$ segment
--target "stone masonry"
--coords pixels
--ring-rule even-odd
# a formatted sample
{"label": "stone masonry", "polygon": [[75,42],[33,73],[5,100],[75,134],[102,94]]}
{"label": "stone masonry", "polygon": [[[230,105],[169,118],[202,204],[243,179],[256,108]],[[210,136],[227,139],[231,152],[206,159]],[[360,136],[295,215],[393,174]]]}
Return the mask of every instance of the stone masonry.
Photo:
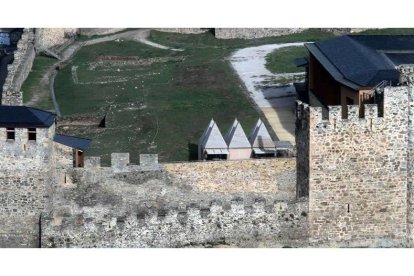
{"label": "stone masonry", "polygon": [[[308,132],[308,145],[302,145],[306,157],[297,160],[309,164],[308,179],[306,184],[306,176],[298,182],[298,189],[309,195],[309,235],[311,243],[328,244],[338,243],[344,246],[409,246],[411,238],[407,234],[407,219],[412,216],[407,204],[407,197],[410,191],[406,188],[409,181],[407,173],[410,167],[408,156],[411,149],[408,142],[411,138],[408,130],[412,128],[408,110],[412,104],[412,90],[408,86],[388,87],[384,90],[384,117],[378,117],[378,107],[374,105],[365,105],[365,116],[359,119],[359,106],[348,106],[347,118],[342,118],[342,111],[340,106],[329,107],[329,118],[322,118],[321,107],[310,107],[300,102],[298,110],[298,132]],[[308,184],[307,188],[299,187]]]}
{"label": "stone masonry", "polygon": [[269,37],[287,35],[301,32],[306,29],[296,28],[215,28],[215,37],[219,39],[256,39],[258,38]]}
{"label": "stone masonry", "polygon": [[22,105],[23,100],[21,91],[21,87],[23,83],[27,77],[32,67],[33,62],[35,57],[34,40],[34,36],[33,29],[24,29],[20,40],[17,45],[17,49],[14,53],[14,61],[8,65],[7,69],[8,73],[3,86],[1,101],[1,104],[6,105]]}
{"label": "stone masonry", "polygon": [[296,202],[295,197],[295,160],[291,158],[213,162],[202,162],[158,164],[155,155],[140,155],[140,165],[129,164],[129,154],[117,153],[111,156],[111,167],[101,167],[99,158],[95,157],[85,160],[85,167],[57,171],[54,188],[53,207],[42,214],[42,246],[47,247],[176,247],[199,246],[228,246],[247,247],[270,246],[307,246],[307,201]]}
{"label": "stone masonry", "polygon": [[37,247],[39,238],[39,224],[41,212],[46,208],[50,208],[52,194],[53,172],[53,158],[54,154],[51,139],[54,131],[53,128],[47,129],[37,129],[37,141],[27,141],[27,129],[16,129],[15,141],[7,141],[3,138],[6,137],[5,128],[0,128],[0,147],[2,154],[0,161],[0,220],[1,224],[0,231],[0,247]]}
{"label": "stone masonry", "polygon": [[303,202],[290,204],[283,202],[278,202],[269,205],[264,201],[257,201],[250,206],[245,206],[242,200],[234,200],[228,205],[213,201],[209,206],[201,207],[194,205],[187,206],[183,208],[159,209],[143,209],[136,213],[117,214],[103,210],[86,209],[76,214],[62,212],[43,217],[42,224],[42,247],[184,247],[221,247],[225,246],[238,247],[265,247],[302,246],[307,234],[307,203]]}
{"label": "stone masonry", "polygon": [[[101,166],[99,157],[86,159],[84,168],[73,168],[73,149],[53,142],[55,125],[47,129],[37,129],[37,141],[28,141],[27,129],[16,128],[15,141],[6,141],[6,130],[0,127],[0,247],[268,247],[329,246],[352,247],[414,247],[414,202],[413,183],[414,161],[414,136],[412,123],[414,119],[414,70],[412,65],[401,65],[401,86],[384,88],[379,94],[383,99],[383,106],[365,105],[362,118],[358,106],[348,106],[344,116],[340,106],[330,106],[326,118],[320,108],[297,102],[296,140],[297,158],[258,159],[214,162],[192,162],[159,164],[157,155],[142,154],[138,165],[131,164],[127,153],[112,153],[110,167]],[[30,60],[33,48],[30,30],[25,30],[8,78],[2,104],[21,104],[20,82],[30,66],[24,60]],[[384,111],[381,117],[378,112],[380,108]]]}

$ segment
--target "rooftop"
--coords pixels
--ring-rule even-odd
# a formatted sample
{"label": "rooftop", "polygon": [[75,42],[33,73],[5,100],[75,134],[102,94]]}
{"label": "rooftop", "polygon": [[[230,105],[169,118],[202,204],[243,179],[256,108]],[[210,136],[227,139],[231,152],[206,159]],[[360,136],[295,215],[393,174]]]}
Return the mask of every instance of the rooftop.
{"label": "rooftop", "polygon": [[56,142],[70,147],[73,148],[84,151],[88,149],[90,145],[91,141],[90,139],[80,138],[81,137],[68,136],[59,134],[55,134],[53,140],[54,141]]}
{"label": "rooftop", "polygon": [[238,121],[236,118],[233,124],[230,128],[225,137],[225,141],[227,142],[229,148],[251,148],[251,145],[242,127]]}
{"label": "rooftop", "polygon": [[414,64],[414,35],[345,35],[328,40],[312,43],[305,44],[306,47],[312,54],[338,82],[355,89],[366,87],[373,87],[384,80],[390,81],[394,85],[399,82],[399,71],[395,68],[402,64]]}
{"label": "rooftop", "polygon": [[0,105],[0,127],[23,128],[35,127],[38,128],[47,128],[51,126],[55,121],[56,115],[53,113],[34,108],[23,106],[4,106]]}
{"label": "rooftop", "polygon": [[275,144],[268,131],[262,120],[259,118],[255,126],[252,130],[249,136],[249,140],[253,148],[263,148],[261,149],[268,148],[275,148]]}
{"label": "rooftop", "polygon": [[203,148],[208,149],[208,148],[213,149],[219,149],[223,148],[227,149],[227,145],[217,125],[213,119],[212,118],[209,124],[209,125],[204,132],[201,138],[200,139],[200,143],[199,143]]}

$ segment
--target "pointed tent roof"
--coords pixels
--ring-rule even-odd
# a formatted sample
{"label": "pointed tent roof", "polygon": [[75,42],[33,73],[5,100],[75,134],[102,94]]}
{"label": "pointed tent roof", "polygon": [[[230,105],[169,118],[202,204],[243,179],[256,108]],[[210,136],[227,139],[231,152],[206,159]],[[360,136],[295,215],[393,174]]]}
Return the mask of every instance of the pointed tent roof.
{"label": "pointed tent roof", "polygon": [[230,128],[225,137],[225,140],[230,148],[251,148],[251,145],[241,125],[238,121],[239,120],[235,119],[233,124]]}
{"label": "pointed tent roof", "polygon": [[253,148],[274,148],[275,144],[270,135],[266,127],[260,118],[259,118],[256,124],[253,128],[249,136],[249,140]]}
{"label": "pointed tent roof", "polygon": [[206,149],[209,148],[217,149],[221,149],[222,148],[227,149],[227,145],[217,125],[213,119],[212,119],[209,124],[209,125],[204,132],[199,142],[202,147]]}

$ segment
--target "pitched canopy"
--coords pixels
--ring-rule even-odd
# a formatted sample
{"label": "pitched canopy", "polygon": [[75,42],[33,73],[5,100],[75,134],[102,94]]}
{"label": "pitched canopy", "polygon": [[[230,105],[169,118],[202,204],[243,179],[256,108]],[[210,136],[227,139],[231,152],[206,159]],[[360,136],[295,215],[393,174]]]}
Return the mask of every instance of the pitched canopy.
{"label": "pitched canopy", "polygon": [[249,136],[249,140],[253,148],[275,148],[275,144],[262,120],[259,118],[256,124],[253,128]]}
{"label": "pitched canopy", "polygon": [[207,149],[227,149],[227,145],[217,125],[213,119],[212,119],[200,139],[199,144],[200,144],[202,148]]}
{"label": "pitched canopy", "polygon": [[241,125],[238,121],[236,118],[233,124],[230,128],[225,137],[225,141],[226,141],[229,148],[251,148],[251,145]]}

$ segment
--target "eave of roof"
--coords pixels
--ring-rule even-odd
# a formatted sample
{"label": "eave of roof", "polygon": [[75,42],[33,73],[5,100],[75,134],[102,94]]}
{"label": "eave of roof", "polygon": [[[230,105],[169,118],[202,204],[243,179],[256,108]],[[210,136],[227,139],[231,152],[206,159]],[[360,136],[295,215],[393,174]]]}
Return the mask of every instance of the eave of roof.
{"label": "eave of roof", "polygon": [[355,90],[360,90],[358,89],[363,88],[357,84],[350,81],[344,78],[342,74],[316,46],[314,43],[305,43],[304,45],[309,51],[321,64],[331,75],[336,81]]}
{"label": "eave of roof", "polygon": [[55,134],[53,138],[53,141],[63,145],[83,151],[87,150],[89,148],[91,141],[92,140],[88,139],[72,136],[63,135],[59,134]]}
{"label": "eave of roof", "polygon": [[53,113],[35,108],[23,106],[0,106],[0,127],[25,128],[49,128],[53,123],[54,125],[56,115]]}

